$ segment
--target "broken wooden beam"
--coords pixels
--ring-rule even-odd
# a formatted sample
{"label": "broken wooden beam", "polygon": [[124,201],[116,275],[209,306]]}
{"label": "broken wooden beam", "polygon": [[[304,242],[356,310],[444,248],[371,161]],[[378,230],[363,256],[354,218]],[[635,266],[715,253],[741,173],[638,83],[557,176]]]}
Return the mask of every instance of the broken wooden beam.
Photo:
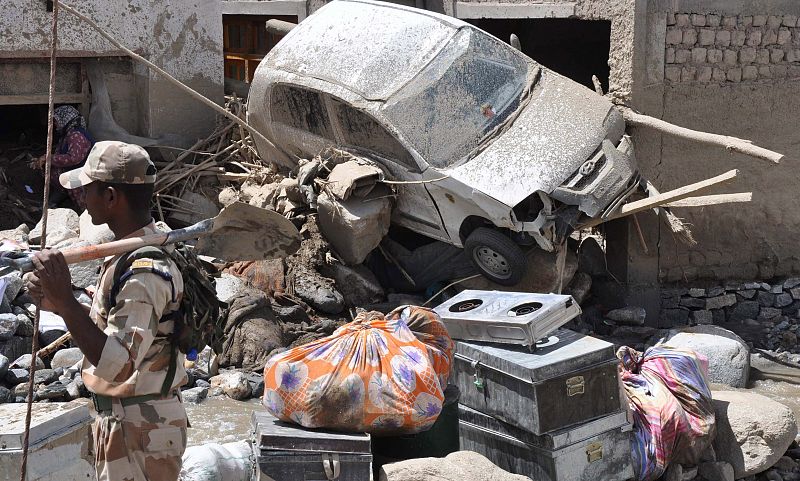
{"label": "broken wooden beam", "polygon": [[738,170],[734,169],[720,175],[692,184],[675,189],[671,191],[655,195],[625,204],[615,212],[603,219],[594,219],[580,227],[583,228],[593,227],[605,222],[657,207],[661,207],[674,202],[695,196],[708,190],[714,187],[731,181],[736,178],[738,174]]}
{"label": "broken wooden beam", "polygon": [[683,207],[698,207],[734,203],[744,203],[752,201],[752,192],[745,192],[743,193],[723,194],[703,196],[691,197],[666,204],[664,207],[674,208]]}
{"label": "broken wooden beam", "polygon": [[631,108],[619,107],[627,123],[631,125],[651,128],[670,135],[702,143],[719,146],[731,151],[739,152],[746,155],[775,163],[779,163],[785,155],[754,145],[750,141],[734,137],[693,130],[670,123],[660,119],[635,112]]}

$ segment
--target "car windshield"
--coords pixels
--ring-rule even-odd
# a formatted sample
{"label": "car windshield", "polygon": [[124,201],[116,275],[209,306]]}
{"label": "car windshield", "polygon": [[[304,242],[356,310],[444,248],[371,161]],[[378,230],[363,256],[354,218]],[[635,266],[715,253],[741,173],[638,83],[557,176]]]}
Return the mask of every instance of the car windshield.
{"label": "car windshield", "polygon": [[454,164],[478,146],[483,138],[512,114],[519,104],[530,66],[526,60],[500,41],[472,28],[462,28],[432,62],[415,78],[390,98],[383,108],[385,115],[429,164],[438,168],[446,168]]}

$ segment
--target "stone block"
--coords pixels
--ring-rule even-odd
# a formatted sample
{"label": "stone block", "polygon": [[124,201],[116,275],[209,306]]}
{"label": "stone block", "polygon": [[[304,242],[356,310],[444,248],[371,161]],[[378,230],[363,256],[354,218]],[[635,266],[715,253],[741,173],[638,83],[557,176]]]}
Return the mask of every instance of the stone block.
{"label": "stone block", "polygon": [[706,15],[706,25],[710,27],[716,27],[720,26],[721,20],[721,16],[716,14],[708,14],[710,15]]}
{"label": "stone block", "polygon": [[[742,78],[745,80],[754,80],[758,78],[758,67],[751,65],[743,67],[743,71]],[[755,294],[755,290],[747,290],[745,291],[740,291],[739,294],[746,293],[752,293],[751,299]]]}
{"label": "stone block", "polygon": [[689,15],[687,14],[676,14],[675,17],[675,22],[676,26],[681,27],[685,27],[690,25],[691,24]]}
{"label": "stone block", "polygon": [[[47,242],[48,246],[54,245],[68,239],[78,237],[79,233],[79,217],[77,213],[71,209],[61,208],[48,210],[48,223]],[[29,234],[29,241],[34,244],[39,244],[41,241],[42,222],[40,221]]]}
{"label": "stone block", "polygon": [[786,65],[774,65],[770,67],[773,75],[773,78],[784,78],[788,76],[788,66]]}
{"label": "stone block", "polygon": [[708,28],[704,29],[700,29],[698,37],[698,41],[700,45],[706,46],[713,45],[716,39],[716,34],[715,30]]}
{"label": "stone block", "polygon": [[738,58],[738,53],[734,50],[726,49],[723,53],[723,60],[726,65],[733,66],[737,64]]}
{"label": "stone block", "polygon": [[690,288],[688,291],[688,295],[695,298],[706,297],[706,290],[701,288]]}
{"label": "stone block", "polygon": [[783,286],[786,289],[791,289],[800,286],[800,278],[789,278],[784,281]]}
{"label": "stone block", "polygon": [[726,322],[726,314],[724,309],[714,309],[716,310],[712,310],[713,323],[718,325],[722,324]]}
{"label": "stone block", "polygon": [[770,15],[767,20],[767,26],[772,29],[775,29],[781,26],[783,22],[783,18],[782,16]]}
{"label": "stone block", "polygon": [[756,290],[752,289],[747,289],[745,290],[741,290],[736,293],[744,299],[752,299],[754,298],[756,294]]}
{"label": "stone block", "polygon": [[683,31],[679,28],[668,28],[666,36],[666,43],[669,45],[677,45],[682,43],[683,37]]}
{"label": "stone block", "polygon": [[672,82],[680,82],[681,76],[681,68],[676,66],[667,66],[665,69],[665,77],[667,81]]}
{"label": "stone block", "polygon": [[700,27],[706,26],[706,16],[701,14],[692,14],[691,17],[691,22],[693,26]]}
{"label": "stone block", "polygon": [[735,322],[742,321],[746,319],[757,319],[761,307],[757,301],[743,301],[735,305],[728,316],[729,321]]}
{"label": "stone block", "polygon": [[775,319],[782,315],[782,310],[771,307],[762,307],[759,312],[757,319],[759,321],[770,321]]}
{"label": "stone block", "polygon": [[790,295],[791,295],[793,299],[798,300],[800,299],[800,288],[794,288],[790,290]]}
{"label": "stone block", "polygon": [[761,45],[766,46],[774,45],[778,43],[778,31],[770,29],[765,32],[762,36],[762,40]]}
{"label": "stone block", "polygon": [[757,300],[760,306],[765,307],[771,307],[774,303],[775,299],[775,295],[769,292],[759,291],[757,295]]}
{"label": "stone block", "polygon": [[722,62],[723,58],[723,54],[722,50],[716,49],[709,49],[707,55],[707,59],[709,63],[718,63]]}
{"label": "stone block", "polygon": [[765,65],[770,63],[770,54],[769,50],[765,49],[758,49],[756,53],[756,63],[758,64]]}
{"label": "stone block", "polygon": [[[661,308],[664,309],[678,308],[679,306],[680,301],[680,297],[670,297],[668,298],[663,298],[661,302]],[[800,289],[797,290],[800,292]]]}
{"label": "stone block", "polygon": [[771,63],[779,63],[784,60],[785,52],[781,49],[773,49],[770,53],[770,59]]}
{"label": "stone block", "polygon": [[391,205],[387,198],[369,201],[356,197],[340,202],[331,198],[326,192],[318,196],[318,219],[320,231],[331,244],[344,261],[349,264],[360,264],[372,250],[376,248],[388,231],[391,213]]}
{"label": "stone block", "polygon": [[731,43],[731,38],[732,36],[730,31],[726,30],[721,30],[716,32],[715,37],[716,44],[722,46],[729,46]]}
{"label": "stone block", "polygon": [[784,56],[785,61],[790,63],[798,61],[798,57],[796,56],[795,55],[795,50],[791,48],[789,48],[785,50],[785,58]]}
{"label": "stone block", "polygon": [[761,45],[762,39],[762,35],[763,37],[762,31],[758,30],[751,30],[747,35],[747,39],[746,44],[750,46],[757,46]]}
{"label": "stone block", "polygon": [[685,309],[662,309],[660,315],[661,325],[666,325],[670,326],[677,325],[683,325],[687,324],[689,317],[689,311]]}
{"label": "stone block", "polygon": [[731,38],[731,45],[736,46],[741,46],[745,45],[747,36],[746,32],[742,30],[733,31]]}
{"label": "stone block", "polygon": [[788,67],[788,76],[793,79],[796,78],[800,78],[800,65],[791,65],[789,66]]}
{"label": "stone block", "polygon": [[771,67],[768,65],[760,65],[758,71],[759,69],[759,77],[767,78],[771,78],[773,77],[773,73]]}
{"label": "stone block", "polygon": [[691,308],[706,308],[706,304],[707,300],[706,299],[702,299],[687,297],[681,299],[679,304],[684,307]]}
{"label": "stone block", "polygon": [[706,62],[707,56],[707,48],[693,48],[692,51],[692,62],[695,64],[701,64]]}
{"label": "stone block", "polygon": [[[693,67],[683,67],[681,73],[681,82],[690,82],[695,80],[697,68]],[[684,274],[686,274],[685,272],[684,270]]]}
{"label": "stone block", "polygon": [[679,64],[683,64],[688,62],[691,57],[691,51],[687,49],[677,49],[675,53],[675,63]]}
{"label": "stone block", "polygon": [[767,24],[767,16],[761,15],[755,15],[752,17],[752,21],[751,23],[753,27],[761,27]]}
{"label": "stone block", "polygon": [[721,309],[727,307],[733,306],[737,303],[737,299],[735,294],[726,294],[726,295],[710,298],[705,300],[705,309]]}
{"label": "stone block", "polygon": [[798,16],[792,15],[784,15],[783,18],[782,25],[786,27],[793,27],[797,26],[798,20]]}
{"label": "stone block", "polygon": [[790,43],[792,38],[792,34],[790,30],[786,28],[781,28],[778,32],[777,44],[782,45],[786,45]]}
{"label": "stone block", "polygon": [[737,26],[737,17],[735,16],[724,16],[722,19],[722,26],[732,28]]}
{"label": "stone block", "polygon": [[696,29],[687,29],[683,31],[682,43],[688,46],[696,45],[698,35]]}
{"label": "stone block", "polygon": [[12,313],[8,313],[6,314],[0,314],[0,341],[7,341],[12,338],[15,334],[18,328],[19,324],[19,320],[17,315]]}
{"label": "stone block", "polygon": [[783,285],[781,284],[772,285],[769,291],[770,292],[774,294],[781,294],[783,291]]}
{"label": "stone block", "polygon": [[706,297],[715,297],[720,296],[725,294],[725,289],[721,286],[713,286],[715,287],[708,288],[706,291]]}
{"label": "stone block", "polygon": [[777,308],[781,308],[786,307],[792,304],[793,298],[790,293],[781,293],[776,296],[774,306]]}
{"label": "stone block", "polygon": [[736,83],[741,82],[742,78],[742,69],[738,68],[733,68],[727,71],[727,80],[730,82]]}
{"label": "stone block", "polygon": [[739,63],[745,64],[754,63],[756,59],[756,49],[752,47],[744,47],[739,52]]}
{"label": "stone block", "polygon": [[714,317],[712,312],[708,310],[699,310],[691,312],[691,317],[694,322],[699,325],[709,325],[714,323]]}
{"label": "stone block", "polygon": [[667,14],[667,25],[669,26],[673,26],[677,23],[676,22],[675,14],[671,12]]}
{"label": "stone block", "polygon": [[712,79],[716,82],[724,82],[726,79],[726,75],[725,71],[720,68],[716,67],[713,70],[712,75]]}
{"label": "stone block", "polygon": [[667,48],[665,54],[665,63],[668,64],[674,64],[675,62],[675,49],[673,48]]}

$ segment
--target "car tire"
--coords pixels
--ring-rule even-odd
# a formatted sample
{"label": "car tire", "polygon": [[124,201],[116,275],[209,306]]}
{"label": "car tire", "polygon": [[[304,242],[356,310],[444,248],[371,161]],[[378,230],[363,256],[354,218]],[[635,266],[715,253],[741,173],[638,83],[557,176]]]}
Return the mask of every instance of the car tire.
{"label": "car tire", "polygon": [[527,258],[523,250],[509,238],[495,229],[483,227],[479,227],[470,234],[464,244],[465,250],[474,266],[488,279],[500,285],[509,286],[517,284],[522,278],[527,268]]}

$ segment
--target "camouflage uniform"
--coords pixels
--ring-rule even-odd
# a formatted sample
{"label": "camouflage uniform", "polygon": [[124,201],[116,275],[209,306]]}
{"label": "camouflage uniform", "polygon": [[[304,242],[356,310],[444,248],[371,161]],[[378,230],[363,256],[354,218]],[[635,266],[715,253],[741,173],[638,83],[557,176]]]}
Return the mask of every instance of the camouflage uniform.
{"label": "camouflage uniform", "polygon": [[[95,395],[97,414],[93,429],[98,480],[123,481],[177,480],[186,443],[188,421],[179,393],[179,388],[188,381],[183,365],[185,356],[176,349],[175,372],[166,396],[160,395],[168,373],[173,348],[167,337],[174,330],[174,320],[162,317],[178,309],[183,292],[182,276],[176,265],[169,259],[139,258],[130,265],[132,275],[119,285],[114,304],[111,298],[116,266],[122,256],[106,258],[89,316],[108,336],[97,365],[93,366],[84,357],[82,374],[85,385]],[[96,180],[111,182],[142,183],[155,181],[155,169],[142,148],[117,142],[99,142],[91,152],[84,168],[62,174],[61,183],[69,189]],[[142,236],[157,233],[155,224],[151,224],[127,237]],[[153,269],[170,274],[171,281],[155,273]]]}

